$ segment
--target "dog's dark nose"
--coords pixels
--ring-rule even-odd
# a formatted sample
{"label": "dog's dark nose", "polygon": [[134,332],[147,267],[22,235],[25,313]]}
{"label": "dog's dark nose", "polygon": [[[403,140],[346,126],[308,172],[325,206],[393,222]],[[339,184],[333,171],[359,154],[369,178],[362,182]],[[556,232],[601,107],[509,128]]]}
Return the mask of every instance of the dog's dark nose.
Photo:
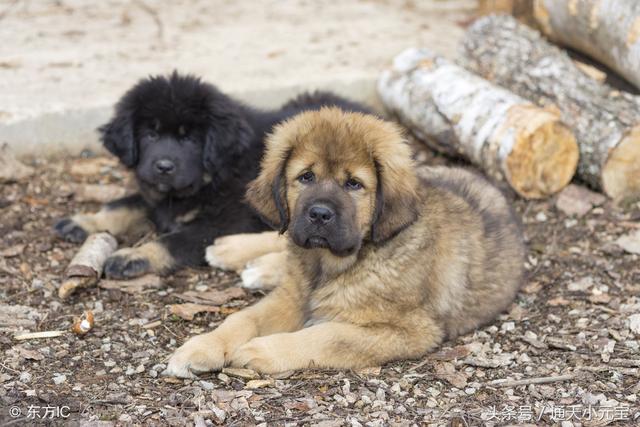
{"label": "dog's dark nose", "polygon": [[161,160],[157,160],[154,164],[154,167],[157,172],[161,174],[165,174],[170,175],[174,173],[175,169],[175,165],[171,160],[165,159],[159,159]]}
{"label": "dog's dark nose", "polygon": [[315,204],[310,207],[308,211],[307,216],[310,222],[316,224],[321,225],[325,225],[329,223],[334,219],[335,215],[335,211],[331,208],[325,205],[321,204]]}

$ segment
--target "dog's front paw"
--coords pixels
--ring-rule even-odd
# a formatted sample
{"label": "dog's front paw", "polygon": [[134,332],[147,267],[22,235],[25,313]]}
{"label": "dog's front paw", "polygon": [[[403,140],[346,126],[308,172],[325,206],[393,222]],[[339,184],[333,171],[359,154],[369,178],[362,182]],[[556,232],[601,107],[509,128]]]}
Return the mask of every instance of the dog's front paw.
{"label": "dog's front paw", "polygon": [[253,339],[245,344],[239,347],[231,357],[231,366],[251,369],[257,372],[268,374],[281,372],[295,368],[289,362],[293,349],[284,350],[276,336],[267,336]]}
{"label": "dog's front paw", "polygon": [[241,274],[242,284],[243,288],[252,289],[273,290],[282,280],[282,266],[281,262],[283,258],[282,254],[278,253],[274,253],[265,255],[247,263],[246,267]]}
{"label": "dog's front paw", "polygon": [[81,243],[85,241],[88,236],[89,232],[86,230],[79,224],[71,218],[66,218],[56,222],[53,227],[57,235],[66,240],[70,242],[77,243]]}
{"label": "dog's front paw", "polygon": [[176,350],[169,360],[167,368],[162,374],[166,376],[171,376],[183,378],[195,378],[196,374],[222,369],[225,363],[225,348],[224,343],[213,333],[209,333],[190,338],[186,343]]}
{"label": "dog's front paw", "polygon": [[215,268],[219,268],[224,270],[237,271],[242,270],[251,258],[246,256],[248,251],[244,241],[244,235],[232,235],[216,239],[213,245],[207,247],[205,257],[209,265]]}
{"label": "dog's front paw", "polygon": [[150,272],[151,268],[151,264],[149,260],[145,255],[141,253],[135,248],[125,248],[117,251],[106,260],[104,268],[105,277],[122,280],[138,277]]}

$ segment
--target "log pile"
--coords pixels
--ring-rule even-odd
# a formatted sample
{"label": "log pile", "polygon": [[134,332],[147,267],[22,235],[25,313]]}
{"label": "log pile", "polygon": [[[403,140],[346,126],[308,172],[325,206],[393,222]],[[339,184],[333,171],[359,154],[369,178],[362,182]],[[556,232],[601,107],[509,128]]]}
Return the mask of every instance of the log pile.
{"label": "log pile", "polygon": [[640,2],[636,0],[572,0],[568,1],[546,0],[535,0],[529,10],[530,18],[544,34],[553,41],[581,52],[606,65],[640,89]]}
{"label": "log pile", "polygon": [[574,175],[578,159],[578,149],[573,134],[561,121],[557,112],[536,107],[530,102],[477,76],[425,49],[409,49],[395,58],[392,69],[383,73],[378,85],[380,95],[387,108],[420,139],[430,145],[434,149],[449,155],[464,157],[496,179],[505,179],[517,193],[526,198],[538,198],[550,195],[565,187]]}
{"label": "log pile", "polygon": [[544,40],[540,34],[508,16],[488,16],[477,21],[469,28],[463,41],[463,57],[467,68],[535,103],[546,108],[556,108],[561,112],[563,121],[569,125],[576,135],[580,150],[579,177],[594,188],[599,189],[612,198],[619,199],[640,194],[640,98],[618,91],[587,76],[565,52]]}

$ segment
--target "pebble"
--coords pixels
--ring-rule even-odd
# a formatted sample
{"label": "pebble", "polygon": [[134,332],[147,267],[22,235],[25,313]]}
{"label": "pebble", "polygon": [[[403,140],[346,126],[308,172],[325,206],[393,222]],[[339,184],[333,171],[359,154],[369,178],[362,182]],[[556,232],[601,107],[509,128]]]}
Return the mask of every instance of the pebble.
{"label": "pebble", "polygon": [[28,372],[25,371],[20,374],[19,379],[21,382],[26,383],[30,382],[32,378],[32,374]]}
{"label": "pebble", "polygon": [[199,383],[202,388],[206,390],[213,390],[214,388],[214,384],[211,382],[201,380]]}
{"label": "pebble", "polygon": [[53,378],[53,382],[57,385],[64,384],[62,383],[66,382],[66,375],[62,374],[55,374],[55,375]]}

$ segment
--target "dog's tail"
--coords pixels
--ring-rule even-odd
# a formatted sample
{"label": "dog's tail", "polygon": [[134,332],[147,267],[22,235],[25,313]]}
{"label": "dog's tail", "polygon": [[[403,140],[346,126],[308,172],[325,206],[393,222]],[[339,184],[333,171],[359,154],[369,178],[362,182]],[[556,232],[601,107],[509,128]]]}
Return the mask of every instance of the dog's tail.
{"label": "dog's tail", "polygon": [[338,107],[348,112],[359,112],[367,114],[374,114],[374,112],[369,108],[355,101],[352,101],[333,93],[326,91],[316,91],[312,92],[306,92],[301,94],[284,104],[282,108],[289,111],[290,109],[300,111],[318,110],[324,107]]}

